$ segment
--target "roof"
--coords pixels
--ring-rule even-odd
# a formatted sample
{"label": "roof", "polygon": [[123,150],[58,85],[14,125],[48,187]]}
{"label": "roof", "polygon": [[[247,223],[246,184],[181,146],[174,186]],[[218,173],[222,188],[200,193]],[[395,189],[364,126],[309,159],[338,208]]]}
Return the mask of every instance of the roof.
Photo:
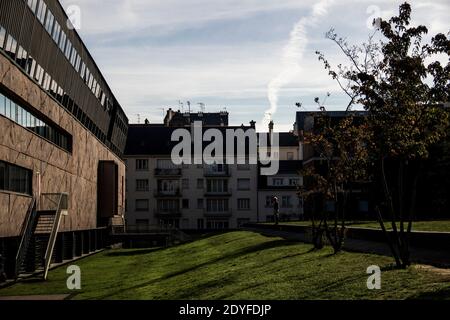
{"label": "roof", "polygon": [[[152,124],[144,125],[130,125],[129,128],[127,141],[124,156],[139,155],[170,155],[173,149],[179,142],[172,142],[171,138],[173,131],[180,129],[191,130],[191,127],[185,127],[181,128],[177,127],[168,127],[161,124]],[[225,130],[230,129],[242,129],[246,131],[254,128],[247,126],[232,126],[224,127],[218,126],[214,127],[208,126],[210,127],[203,127],[203,131],[210,129],[218,129],[223,133],[224,141],[224,153],[226,149],[226,139]],[[211,142],[204,142],[203,147],[207,146]],[[246,151],[248,154],[248,139],[246,139],[247,143],[246,147]],[[235,152],[238,150],[235,147]]]}
{"label": "roof", "polygon": [[[302,161],[298,160],[291,160],[293,161],[287,160],[289,161],[279,161],[279,171],[276,176],[287,175],[296,175],[300,176],[300,172],[303,167],[302,165]],[[293,190],[297,188],[296,186],[267,186],[268,176],[260,175],[258,181],[258,189],[270,189],[289,190]],[[273,178],[274,176],[270,176]]]}
{"label": "roof", "polygon": [[[300,111],[296,113],[296,126],[298,131],[307,130],[308,130],[307,126],[311,126],[312,124],[306,119],[316,116],[318,116],[324,112],[322,111]],[[369,112],[365,111],[349,111],[351,112],[343,111],[326,111],[326,115],[329,117],[336,118],[342,118],[350,114],[358,116],[367,116]]]}
{"label": "roof", "polygon": [[283,132],[279,133],[279,146],[282,147],[294,147],[299,145],[299,141],[298,138],[294,133],[290,132]]}

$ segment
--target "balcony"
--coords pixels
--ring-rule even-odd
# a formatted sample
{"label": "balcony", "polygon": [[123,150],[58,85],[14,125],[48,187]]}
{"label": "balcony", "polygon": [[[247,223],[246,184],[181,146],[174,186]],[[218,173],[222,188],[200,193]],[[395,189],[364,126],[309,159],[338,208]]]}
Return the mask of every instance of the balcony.
{"label": "balcony", "polygon": [[178,218],[182,216],[181,209],[179,208],[167,209],[162,208],[158,209],[155,209],[154,213],[155,217],[160,218]]}
{"label": "balcony", "polygon": [[219,167],[214,167],[206,166],[204,169],[204,176],[207,177],[230,177],[231,175],[230,171],[229,166],[223,165],[222,167],[218,168]]}
{"label": "balcony", "polygon": [[162,169],[156,168],[154,174],[156,175],[154,176],[163,177],[180,177],[182,174],[182,169],[180,168]]}
{"label": "balcony", "polygon": [[204,212],[204,217],[209,218],[228,218],[232,216],[232,212],[231,210],[217,211],[209,211],[205,209]]}
{"label": "balcony", "polygon": [[154,195],[157,198],[174,198],[181,197],[181,193],[180,189],[177,189],[168,191],[159,190],[155,190]]}
{"label": "balcony", "polygon": [[222,191],[218,192],[212,191],[206,191],[204,195],[206,197],[231,197],[232,195],[231,189],[226,191]]}

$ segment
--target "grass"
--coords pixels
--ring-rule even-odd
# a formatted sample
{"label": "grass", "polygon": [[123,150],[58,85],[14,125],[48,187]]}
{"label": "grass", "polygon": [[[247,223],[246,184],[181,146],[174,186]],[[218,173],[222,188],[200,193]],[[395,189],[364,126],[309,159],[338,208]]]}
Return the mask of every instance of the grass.
{"label": "grass", "polygon": [[[74,299],[332,299],[369,299],[450,298],[450,277],[426,269],[413,266],[405,270],[395,270],[391,268],[392,259],[382,256],[344,252],[333,256],[330,248],[312,252],[310,245],[292,242],[276,237],[267,237],[253,232],[231,232],[223,234],[207,236],[190,243],[165,249],[109,250],[76,262],[82,271],[82,289],[70,297]],[[74,294],[66,288],[67,275],[65,266],[50,272],[48,282],[19,283],[9,288],[0,289],[0,295]],[[366,288],[367,277],[366,270],[369,265],[379,265],[382,269],[382,289],[373,291]]]}
{"label": "grass", "polygon": [[[450,220],[437,220],[435,221],[419,221],[413,222],[412,231],[425,231],[446,232],[450,232]],[[375,221],[350,221],[345,223],[349,226],[356,227],[380,229],[379,223]],[[281,224],[297,225],[304,226],[311,226],[311,221],[292,221],[290,222],[282,222]],[[385,225],[388,230],[392,229],[390,222],[385,221]],[[398,228],[400,223],[397,223]],[[406,223],[405,229],[407,225]]]}

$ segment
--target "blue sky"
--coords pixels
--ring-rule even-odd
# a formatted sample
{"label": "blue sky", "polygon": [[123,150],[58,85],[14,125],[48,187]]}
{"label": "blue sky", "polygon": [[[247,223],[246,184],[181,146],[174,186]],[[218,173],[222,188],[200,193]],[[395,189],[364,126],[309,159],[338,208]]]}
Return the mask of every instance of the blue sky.
{"label": "blue sky", "polygon": [[[278,130],[290,130],[295,120],[296,102],[302,102],[306,109],[315,109],[314,97],[331,93],[326,106],[331,109],[341,109],[348,103],[336,85],[328,76],[314,53],[317,49],[323,51],[332,62],[341,62],[337,47],[323,36],[331,26],[351,43],[362,43],[372,31],[366,24],[376,14],[386,18],[397,12],[399,4],[404,1],[328,0],[315,1],[305,0],[85,0],[60,0],[64,7],[75,5],[81,9],[81,28],[79,32],[132,123],[136,123],[138,113],[143,121],[146,117],[152,122],[162,122],[164,110],[170,107],[179,109],[178,101],[191,101],[193,111],[199,110],[197,103],[205,103],[207,112],[226,110],[230,112],[230,123],[238,125],[254,120],[262,126],[265,114],[271,106],[269,99],[269,84],[276,82],[277,108],[272,117]],[[427,1],[416,0],[411,2],[413,9],[413,23],[425,24],[430,30],[430,34],[449,31],[448,16],[450,5],[449,0]],[[296,28],[301,31],[293,42],[291,33]]]}

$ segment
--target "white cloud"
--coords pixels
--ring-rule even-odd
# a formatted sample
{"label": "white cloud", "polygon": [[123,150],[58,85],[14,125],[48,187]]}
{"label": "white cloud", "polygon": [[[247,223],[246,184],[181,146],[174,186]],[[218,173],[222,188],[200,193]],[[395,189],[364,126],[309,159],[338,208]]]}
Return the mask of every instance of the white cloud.
{"label": "white cloud", "polygon": [[[75,4],[82,9],[82,29],[80,33],[118,99],[132,121],[136,121],[135,115],[139,113],[153,122],[162,120],[162,107],[175,106],[179,99],[205,102],[210,111],[220,109],[230,102],[228,110],[235,124],[246,123],[252,118],[259,120],[269,105],[267,98],[267,85],[279,74],[283,53],[283,48],[289,40],[289,32],[294,22],[309,14],[315,0],[135,0],[60,0],[64,6]],[[280,91],[280,112],[274,121],[284,128],[290,128],[294,122],[295,102],[301,100],[305,105],[313,107],[313,96],[323,96],[327,91],[334,92],[330,103],[339,104],[344,100],[338,97],[338,89],[318,61],[314,51],[319,48],[334,62],[340,61],[337,48],[324,39],[324,33],[333,25],[341,35],[348,35],[349,42],[358,42],[364,40],[370,32],[365,25],[369,16],[366,9],[371,5],[379,6],[383,16],[398,12],[398,5],[405,1],[341,0],[336,2],[325,19],[309,30],[309,42],[305,49],[301,63],[302,72]],[[449,28],[447,17],[450,7],[447,0],[434,1],[416,0],[411,2],[413,7],[413,22],[430,26],[430,33],[447,32]],[[228,35],[235,40],[233,44],[208,41],[206,33],[214,21],[233,26],[238,21],[248,22],[248,27],[268,34],[274,30],[284,30],[280,34],[257,41],[249,34],[244,32],[245,24],[239,29],[233,29],[234,34]],[[197,32],[203,36],[202,40],[194,43],[184,42],[183,30],[194,30],[190,36],[195,38]],[[147,43],[146,35],[158,36],[158,41]],[[274,19],[285,14],[290,14],[291,20]],[[133,38],[139,38],[139,43],[133,43]],[[264,19],[254,18],[263,15]]]}

